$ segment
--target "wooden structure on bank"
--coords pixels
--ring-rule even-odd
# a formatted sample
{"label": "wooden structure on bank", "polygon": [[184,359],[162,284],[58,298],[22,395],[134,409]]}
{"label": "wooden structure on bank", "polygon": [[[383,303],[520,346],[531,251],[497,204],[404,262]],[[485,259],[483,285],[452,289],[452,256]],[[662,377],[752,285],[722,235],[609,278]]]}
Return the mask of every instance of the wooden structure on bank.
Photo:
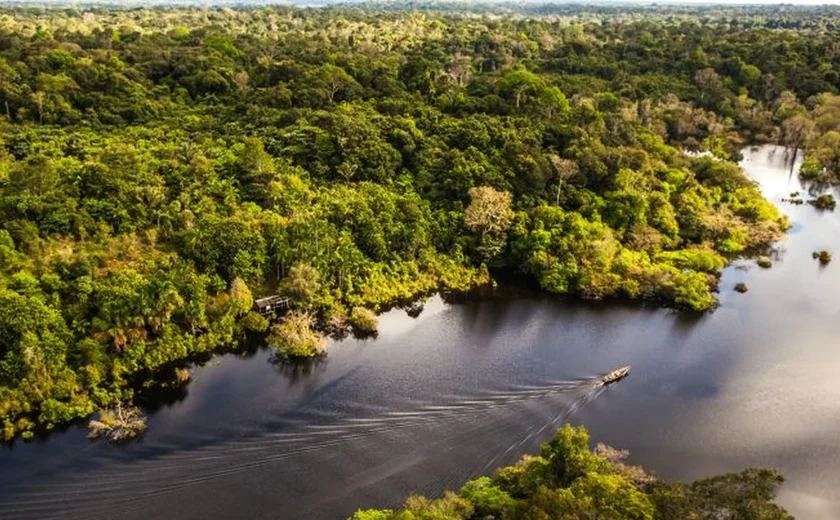
{"label": "wooden structure on bank", "polygon": [[264,315],[272,314],[278,312],[285,312],[290,308],[291,298],[287,296],[274,295],[255,300],[254,305],[254,309],[261,314]]}

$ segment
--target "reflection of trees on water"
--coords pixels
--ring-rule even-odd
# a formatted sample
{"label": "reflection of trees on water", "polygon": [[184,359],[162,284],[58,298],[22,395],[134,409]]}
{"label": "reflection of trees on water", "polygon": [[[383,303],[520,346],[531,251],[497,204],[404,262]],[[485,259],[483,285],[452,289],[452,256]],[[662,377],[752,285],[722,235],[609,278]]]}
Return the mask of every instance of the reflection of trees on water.
{"label": "reflection of trees on water", "polygon": [[[21,445],[33,445],[45,446],[49,440],[60,440],[63,434],[72,430],[79,430],[87,432],[87,424],[88,418],[77,418],[70,421],[56,424],[52,429],[48,430],[44,428],[35,428],[34,435],[31,439],[23,440],[19,436],[9,441],[0,442],[0,449],[12,451],[17,447]],[[53,439],[53,437],[58,437],[58,439]]]}
{"label": "reflection of trees on water", "polygon": [[[783,150],[782,161],[783,166],[788,169],[789,176],[788,181],[790,182],[793,178],[795,171],[796,161],[799,155],[799,149],[795,147],[787,147],[771,146],[768,151],[768,162],[773,165],[778,149]],[[759,152],[760,147],[754,146],[749,150],[754,153]]]}
{"label": "reflection of trees on water", "polygon": [[351,337],[356,340],[378,339],[378,331],[360,331],[344,328],[341,329],[335,329],[329,332],[328,337],[334,341],[339,342]]}
{"label": "reflection of trees on water", "polygon": [[139,394],[135,401],[140,406],[149,414],[153,413],[164,407],[171,406],[186,399],[189,394],[188,387],[189,383],[173,383],[165,386],[159,386],[153,389],[145,391]]}
{"label": "reflection of trees on water", "polygon": [[696,312],[677,312],[673,314],[673,329],[677,330],[685,334],[689,333],[699,324],[706,319],[707,315],[708,314]]}
{"label": "reflection of trees on water", "polygon": [[369,339],[374,340],[378,338],[378,330],[368,331],[360,331],[354,330],[350,332],[354,339],[359,340],[367,340]]}
{"label": "reflection of trees on water", "polygon": [[308,379],[314,374],[325,370],[328,362],[328,356],[324,355],[306,359],[293,359],[274,353],[268,359],[268,363],[271,364],[278,373],[283,376],[292,384]]}

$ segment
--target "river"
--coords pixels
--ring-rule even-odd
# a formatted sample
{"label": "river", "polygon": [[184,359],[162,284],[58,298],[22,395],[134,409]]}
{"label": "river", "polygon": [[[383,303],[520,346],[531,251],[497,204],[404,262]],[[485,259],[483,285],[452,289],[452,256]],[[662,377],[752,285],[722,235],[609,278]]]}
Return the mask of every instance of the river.
{"label": "river", "polygon": [[[360,507],[397,505],[411,491],[434,495],[534,451],[564,419],[587,426],[594,440],[631,450],[631,459],[665,478],[692,479],[751,466],[775,466],[787,476],[779,500],[800,518],[840,519],[840,265],[820,266],[810,253],[840,245],[839,214],[781,202],[792,192],[802,189],[782,149],[767,146],[745,150],[742,166],[791,219],[794,227],[773,253],[774,267],[765,270],[743,260],[724,270],[720,287],[720,309],[702,316],[629,304],[570,301],[526,292],[503,291],[496,297],[451,305],[434,296],[416,319],[397,309],[381,317],[379,338],[332,343],[328,357],[315,364],[293,367],[273,364],[264,349],[246,357],[223,355],[196,369],[184,393],[150,412],[148,431],[141,440],[121,447],[87,441],[81,425],[36,441],[0,449],[0,515],[4,518],[344,518]],[[597,393],[593,377],[628,363],[634,367],[628,378]],[[736,282],[745,282],[750,290],[743,295],[732,290]]]}

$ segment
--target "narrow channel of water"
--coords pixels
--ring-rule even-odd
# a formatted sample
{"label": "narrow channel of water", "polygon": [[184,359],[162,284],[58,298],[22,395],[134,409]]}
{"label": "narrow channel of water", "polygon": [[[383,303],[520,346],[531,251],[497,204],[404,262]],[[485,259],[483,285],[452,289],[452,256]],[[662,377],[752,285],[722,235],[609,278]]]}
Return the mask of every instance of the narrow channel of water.
{"label": "narrow channel of water", "polygon": [[[378,340],[333,343],[328,357],[319,363],[294,367],[273,365],[264,350],[248,358],[225,355],[196,370],[185,395],[153,412],[143,441],[121,446],[87,442],[83,428],[72,428],[42,441],[0,450],[0,515],[4,518],[344,518],[359,507],[394,505],[411,492],[436,494],[536,450],[562,419],[587,425],[594,439],[631,450],[631,459],[664,477],[688,479],[760,465],[780,468],[788,479],[780,499],[801,518],[840,518],[840,309],[840,260],[823,268],[810,256],[813,250],[828,249],[840,257],[839,215],[781,202],[801,187],[781,148],[745,149],[744,167],[795,224],[773,255],[774,267],[764,271],[750,262],[738,262],[723,273],[718,311],[699,317],[667,310],[612,303],[569,302],[537,294],[506,292],[482,301],[452,305],[433,297],[417,319],[395,310],[382,318]],[[598,389],[595,376],[626,364],[634,366],[630,376],[616,385]],[[734,283],[744,281],[750,289],[745,295],[733,291]]]}

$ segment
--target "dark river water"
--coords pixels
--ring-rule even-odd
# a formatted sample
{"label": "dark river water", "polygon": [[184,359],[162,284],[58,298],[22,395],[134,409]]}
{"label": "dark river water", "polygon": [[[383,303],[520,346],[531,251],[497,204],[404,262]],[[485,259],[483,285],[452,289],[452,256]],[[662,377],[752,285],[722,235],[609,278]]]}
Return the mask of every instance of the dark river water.
{"label": "dark river water", "polygon": [[[819,266],[810,253],[840,245],[840,218],[836,213],[782,203],[781,198],[801,189],[781,148],[746,149],[743,166],[790,218],[794,227],[773,254],[774,267],[764,270],[747,261],[737,262],[722,274],[719,310],[702,316],[616,303],[582,303],[526,293],[503,294],[476,302],[451,305],[432,297],[416,319],[397,309],[382,317],[378,339],[332,343],[328,357],[315,365],[293,367],[272,365],[265,350],[248,357],[222,356],[196,369],[183,397],[150,413],[148,431],[142,440],[121,447],[86,441],[84,427],[75,427],[42,440],[0,449],[0,518],[289,518],[344,518],[360,507],[397,505],[412,491],[434,495],[534,451],[563,420],[586,425],[594,440],[631,450],[631,459],[663,477],[688,480],[751,466],[775,466],[788,477],[779,500],[800,518],[840,519],[840,265]],[[597,391],[594,376],[627,364],[634,366],[628,379]],[[743,281],[750,287],[746,295],[733,291],[734,284]]]}

